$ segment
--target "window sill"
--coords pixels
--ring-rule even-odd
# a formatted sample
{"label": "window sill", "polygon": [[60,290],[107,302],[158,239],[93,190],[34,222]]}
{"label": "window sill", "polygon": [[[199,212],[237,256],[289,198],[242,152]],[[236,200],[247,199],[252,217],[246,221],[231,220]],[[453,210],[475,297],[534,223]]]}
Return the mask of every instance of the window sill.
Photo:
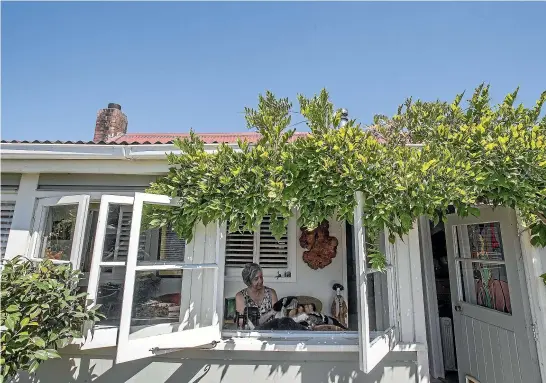
{"label": "window sill", "polygon": [[[292,332],[280,337],[278,332],[255,332],[222,331],[222,340],[214,344],[203,346],[198,349],[214,351],[264,351],[287,352],[359,352],[358,333],[352,333],[326,332],[316,333],[311,336],[306,332]],[[74,339],[70,344],[78,346],[83,351],[96,348],[117,347],[117,327],[105,327],[103,328],[95,328],[92,336],[88,333],[87,341],[83,338]],[[419,343],[399,343],[394,346],[393,351],[398,352],[427,352],[427,345]],[[375,337],[380,333],[370,335]]]}
{"label": "window sill", "polygon": [[289,340],[304,341],[316,339],[327,340],[337,339],[335,340],[343,339],[358,342],[358,332],[354,331],[341,332],[335,331],[286,331],[274,330],[262,331],[240,330],[222,330],[222,338],[227,339],[255,339],[262,340],[266,339],[270,340],[285,341]]}
{"label": "window sill", "polygon": [[[359,347],[358,340],[342,339],[310,339],[304,340],[286,339],[288,340],[272,339],[266,340],[254,338],[235,338],[224,339],[214,345],[207,347],[202,347],[201,349],[216,351],[247,351],[302,352],[332,352],[355,353],[359,352]],[[394,352],[427,352],[427,347],[423,344],[415,343],[405,344],[397,344],[393,349]]]}
{"label": "window sill", "polygon": [[275,339],[266,340],[254,338],[235,338],[225,339],[209,347],[202,347],[205,349],[220,351],[259,351],[290,352],[358,352],[359,348],[358,341],[347,339],[340,339],[336,340],[328,339],[308,339],[304,340],[288,339],[285,340]]}

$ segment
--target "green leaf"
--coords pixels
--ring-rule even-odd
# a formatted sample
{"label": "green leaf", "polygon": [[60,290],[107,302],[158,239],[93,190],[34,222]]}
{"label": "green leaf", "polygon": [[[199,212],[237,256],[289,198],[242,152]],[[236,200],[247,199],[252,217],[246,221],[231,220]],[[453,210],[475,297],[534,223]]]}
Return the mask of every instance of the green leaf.
{"label": "green leaf", "polygon": [[44,340],[41,338],[37,336],[32,338],[32,342],[39,347],[45,347],[46,344]]}
{"label": "green leaf", "polygon": [[422,165],[422,172],[425,172],[431,167],[439,161],[437,159],[433,159],[429,161]]}
{"label": "green leaf", "polygon": [[470,207],[469,206],[468,211],[469,214],[474,216],[477,217],[480,215],[480,208]]}
{"label": "green leaf", "polygon": [[29,324],[30,320],[30,318],[26,317],[22,319],[20,323],[20,327],[23,328]]}
{"label": "green leaf", "polygon": [[30,374],[34,373],[37,369],[39,367],[40,363],[38,360],[33,360],[28,369],[28,371]]}
{"label": "green leaf", "polygon": [[19,311],[19,306],[17,304],[13,304],[11,305],[6,308],[6,312],[14,312]]}
{"label": "green leaf", "polygon": [[60,356],[56,350],[52,349],[48,349],[44,351],[46,351],[49,358],[60,358]]}
{"label": "green leaf", "polygon": [[34,353],[34,357],[41,360],[47,360],[49,357],[48,352],[45,350],[39,350],[35,352]]}
{"label": "green leaf", "polygon": [[17,320],[15,316],[13,315],[8,315],[6,318],[5,322],[5,326],[10,330],[12,331],[16,328],[15,327]]}
{"label": "green leaf", "polygon": [[37,308],[29,314],[30,319],[34,319],[35,318],[41,313],[41,309],[39,308]]}

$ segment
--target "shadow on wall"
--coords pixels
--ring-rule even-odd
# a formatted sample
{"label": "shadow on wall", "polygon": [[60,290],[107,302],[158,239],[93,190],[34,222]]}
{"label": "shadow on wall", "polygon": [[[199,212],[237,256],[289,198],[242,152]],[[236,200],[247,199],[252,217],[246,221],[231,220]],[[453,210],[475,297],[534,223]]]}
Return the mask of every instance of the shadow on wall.
{"label": "shadow on wall", "polygon": [[392,352],[368,375],[358,370],[357,354],[350,353],[323,354],[266,352],[262,353],[237,351],[235,360],[233,351],[193,351],[190,359],[181,353],[170,354],[168,358],[160,357],[115,365],[112,354],[89,354],[49,361],[39,368],[36,376],[30,377],[23,372],[12,382],[23,383],[113,383],[127,382],[136,383],[215,383],[260,382],[291,383],[416,383],[424,381],[418,372],[415,354],[411,352]]}

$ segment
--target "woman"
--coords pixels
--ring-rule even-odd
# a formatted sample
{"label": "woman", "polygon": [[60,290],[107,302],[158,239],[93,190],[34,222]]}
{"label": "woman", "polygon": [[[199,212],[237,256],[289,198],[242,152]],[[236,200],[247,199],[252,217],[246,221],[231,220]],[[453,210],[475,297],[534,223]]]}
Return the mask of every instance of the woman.
{"label": "woman", "polygon": [[278,300],[275,290],[264,286],[263,281],[263,272],[260,266],[255,263],[247,263],[242,272],[242,278],[247,287],[237,293],[235,297],[236,301],[236,309],[239,314],[244,314],[245,307],[258,307],[260,315],[259,325],[263,324],[274,317],[276,313],[273,309],[273,306]]}

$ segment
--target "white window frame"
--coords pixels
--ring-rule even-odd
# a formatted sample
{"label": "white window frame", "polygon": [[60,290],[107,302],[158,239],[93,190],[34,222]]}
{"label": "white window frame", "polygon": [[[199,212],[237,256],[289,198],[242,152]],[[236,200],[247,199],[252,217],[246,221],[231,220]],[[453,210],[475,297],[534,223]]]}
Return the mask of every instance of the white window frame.
{"label": "white window frame", "polygon": [[[135,193],[120,192],[119,195],[111,196],[103,192],[94,192],[83,194],[73,191],[38,191],[33,195],[37,198],[33,211],[31,225],[32,231],[29,240],[29,245],[25,254],[27,258],[35,262],[40,262],[46,259],[35,256],[40,251],[44,221],[45,217],[44,212],[47,207],[57,205],[66,205],[78,203],[77,221],[79,227],[75,229],[73,246],[70,261],[58,260],[50,260],[55,264],[63,264],[72,263],[74,268],[80,270],[82,265],[82,256],[84,239],[89,213],[89,204],[93,201],[101,202],[103,196],[122,198],[130,198]],[[91,328],[89,322],[84,326],[83,333],[84,338],[74,338],[71,343],[80,346],[85,349],[116,346],[118,327],[111,327],[113,326]],[[15,201],[17,196],[17,192],[1,195],[2,201]],[[87,274],[85,272],[83,280],[88,279]],[[73,247],[78,242],[78,248]],[[72,257],[74,251],[78,252]],[[89,338],[85,339],[86,334]],[[92,303],[96,302],[96,297],[95,299]]]}
{"label": "white window frame", "polygon": [[[369,331],[369,311],[367,297],[367,275],[380,272],[379,270],[367,268],[366,239],[365,229],[363,225],[363,196],[359,191],[356,195],[357,204],[354,211],[354,245],[357,279],[358,313],[359,311],[358,331],[348,332],[324,332],[294,331],[287,332],[279,331],[240,331],[226,330],[222,332],[224,338],[228,337],[230,342],[235,343],[235,349],[262,351],[298,351],[321,352],[359,352],[359,359],[360,369],[367,374],[391,351],[396,350],[398,339],[398,288],[396,271],[395,267],[396,247],[388,242],[388,232],[384,235],[387,264],[387,288],[390,326],[384,331]],[[225,281],[219,280],[222,285]],[[261,339],[267,339],[266,343]],[[217,349],[223,349],[221,345]]]}
{"label": "white window frame", "polygon": [[[102,259],[110,205],[115,204],[132,207],[134,201],[134,197],[114,195],[103,195],[101,198],[94,243],[88,282],[87,294],[88,292],[87,303],[90,308],[97,304],[97,294],[99,286],[101,267],[126,267],[126,262],[117,260],[104,262]],[[99,323],[92,328],[90,324],[84,331],[84,340],[81,346],[82,350],[116,346],[119,326],[104,326]]]}
{"label": "white window frame", "polygon": [[64,264],[71,263],[74,269],[80,269],[81,265],[81,257],[83,249],[83,242],[88,214],[90,195],[85,194],[79,195],[71,195],[55,197],[47,197],[38,199],[34,214],[33,231],[27,257],[32,260],[39,262],[45,260],[39,253],[41,249],[43,240],[42,235],[45,227],[47,211],[50,207],[68,205],[78,205],[76,220],[70,257],[70,260],[50,260],[55,264]]}
{"label": "white window frame", "polygon": [[[287,269],[263,268],[264,282],[281,282],[292,283],[297,281],[297,243],[298,237],[297,218],[293,215],[289,220],[287,227],[287,240],[288,244],[287,249]],[[225,267],[225,281],[240,281],[241,277],[242,267]],[[259,264],[260,264],[260,232],[259,228],[254,231],[253,262]],[[229,229],[226,224],[225,232],[226,242],[228,241]],[[285,270],[290,272],[290,277],[286,277],[284,274]],[[281,276],[278,276],[279,272]]]}
{"label": "white window frame", "polygon": [[357,294],[358,310],[360,318],[358,322],[359,344],[359,360],[360,368],[363,372],[368,373],[391,351],[393,350],[397,342],[396,312],[394,302],[396,301],[395,286],[395,279],[392,266],[393,262],[393,247],[387,244],[388,233],[385,233],[385,237],[387,264],[387,278],[388,300],[391,326],[383,332],[376,332],[370,333],[369,328],[369,309],[367,301],[367,275],[378,272],[379,271],[367,268],[366,232],[363,223],[363,212],[364,200],[362,192],[356,192],[356,204],[354,212],[354,229],[355,255],[357,279]]}
{"label": "white window frame", "polygon": [[[209,249],[215,252],[215,263],[209,263],[189,263],[185,261],[177,264],[159,265],[137,265],[137,259],[141,226],[141,220],[144,203],[175,206],[178,201],[168,196],[143,193],[135,193],[128,257],[126,267],[126,273],[116,358],[116,363],[120,363],[150,357],[166,352],[212,344],[220,340],[221,308],[217,306],[218,285],[211,286],[212,299],[211,303],[214,316],[212,325],[183,330],[179,325],[179,331],[136,339],[129,339],[130,332],[134,289],[136,272],[150,270],[191,270],[214,269],[215,273],[214,280],[217,280],[222,271],[218,248],[218,237],[216,241],[216,249]],[[147,332],[152,333],[166,326],[163,324],[147,326]],[[195,245],[199,245],[199,239],[195,237]],[[215,233],[219,233],[217,224]],[[182,290],[186,289],[183,282]]]}

